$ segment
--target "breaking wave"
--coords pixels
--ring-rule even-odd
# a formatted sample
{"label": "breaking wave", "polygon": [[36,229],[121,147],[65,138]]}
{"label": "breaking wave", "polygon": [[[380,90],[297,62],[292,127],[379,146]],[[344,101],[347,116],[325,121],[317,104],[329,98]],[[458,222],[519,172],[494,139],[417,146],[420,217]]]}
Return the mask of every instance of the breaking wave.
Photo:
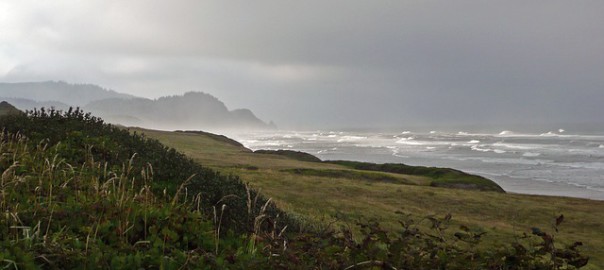
{"label": "breaking wave", "polygon": [[339,142],[351,142],[363,140],[368,138],[367,137],[361,136],[342,136],[341,138],[336,141]]}
{"label": "breaking wave", "polygon": [[536,157],[541,155],[540,153],[530,152],[527,152],[523,153],[523,156],[526,157]]}

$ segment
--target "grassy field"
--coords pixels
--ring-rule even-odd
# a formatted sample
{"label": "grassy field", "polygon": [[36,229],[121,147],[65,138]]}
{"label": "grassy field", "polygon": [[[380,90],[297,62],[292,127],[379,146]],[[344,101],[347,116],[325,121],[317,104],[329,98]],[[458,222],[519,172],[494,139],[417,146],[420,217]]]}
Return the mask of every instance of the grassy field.
{"label": "grassy field", "polygon": [[551,233],[554,217],[564,214],[565,220],[559,233],[554,234],[557,240],[568,244],[572,241],[583,241],[582,251],[591,256],[590,264],[584,269],[604,269],[604,202],[572,198],[514,194],[471,190],[454,189],[429,186],[434,181],[430,177],[424,176],[357,170],[337,164],[299,161],[282,155],[254,153],[250,150],[227,141],[203,134],[130,129],[134,132],[142,133],[184,153],[200,163],[228,174],[236,174],[276,202],[282,209],[318,224],[326,224],[335,220],[342,224],[351,224],[360,219],[375,218],[391,229],[397,229],[397,211],[402,211],[420,217],[435,215],[442,217],[450,212],[455,222],[482,229],[487,232],[485,242],[496,245],[501,240],[520,236],[535,226]]}

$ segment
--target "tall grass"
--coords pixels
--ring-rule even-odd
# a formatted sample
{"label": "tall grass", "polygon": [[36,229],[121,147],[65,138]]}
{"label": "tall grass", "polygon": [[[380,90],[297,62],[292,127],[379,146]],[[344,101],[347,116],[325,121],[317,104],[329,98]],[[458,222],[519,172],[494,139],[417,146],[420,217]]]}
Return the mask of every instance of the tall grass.
{"label": "tall grass", "polygon": [[[224,235],[219,224],[215,227],[211,220],[207,220],[199,209],[199,195],[189,201],[186,189],[186,180],[175,194],[164,193],[156,194],[152,192],[154,182],[152,166],[134,167],[136,154],[115,169],[109,164],[97,161],[90,155],[83,164],[76,166],[65,162],[56,152],[58,146],[49,147],[43,142],[31,149],[23,136],[16,134],[0,133],[0,170],[2,174],[0,182],[0,242],[0,268],[33,269],[40,267],[57,268],[124,268],[137,267],[165,269],[196,266],[218,267],[228,262],[223,258],[237,254],[241,263],[247,261],[240,258],[252,255],[245,252],[246,239],[232,235]],[[222,206],[221,212],[225,211],[226,205]]]}

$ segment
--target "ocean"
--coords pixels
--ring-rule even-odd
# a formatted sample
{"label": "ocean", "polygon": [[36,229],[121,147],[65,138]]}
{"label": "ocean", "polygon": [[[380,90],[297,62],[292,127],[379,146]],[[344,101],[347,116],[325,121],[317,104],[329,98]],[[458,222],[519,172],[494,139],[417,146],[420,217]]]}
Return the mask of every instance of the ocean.
{"label": "ocean", "polygon": [[423,166],[448,167],[483,176],[494,181],[508,192],[517,193],[564,196],[604,200],[604,134],[572,134],[562,129],[543,133],[523,133],[511,131],[503,131],[495,133],[449,132],[432,131],[418,132],[410,131],[386,132],[364,131],[278,131],[231,134],[231,136],[252,150],[263,149],[286,149],[307,152],[325,160],[349,160],[382,163],[400,163]]}

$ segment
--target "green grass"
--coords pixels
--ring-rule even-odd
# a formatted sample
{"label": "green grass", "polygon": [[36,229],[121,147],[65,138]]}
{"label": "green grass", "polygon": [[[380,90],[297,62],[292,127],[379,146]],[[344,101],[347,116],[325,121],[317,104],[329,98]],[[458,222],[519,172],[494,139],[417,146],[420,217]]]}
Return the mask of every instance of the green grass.
{"label": "green grass", "polygon": [[289,173],[301,176],[311,176],[325,178],[340,178],[352,180],[361,180],[369,182],[367,183],[380,182],[395,183],[409,185],[427,184],[428,182],[418,177],[412,178],[408,175],[403,175],[379,172],[370,172],[358,170],[345,170],[323,169],[296,168],[294,169],[283,169],[281,172]]}
{"label": "green grass", "polygon": [[[5,269],[179,269],[185,267],[191,269],[245,268],[266,255],[247,250],[249,241],[239,235],[220,234],[219,222],[224,222],[220,212],[220,219],[211,220],[200,205],[201,197],[187,197],[180,191],[173,193],[153,193],[153,186],[161,182],[153,178],[152,166],[139,167],[127,160],[115,167],[104,162],[95,161],[91,151],[82,164],[67,163],[60,145],[50,146],[39,145],[32,147],[23,136],[0,133],[0,170],[2,174],[0,181],[0,241],[0,268]],[[236,263],[228,262],[225,258],[239,256]]]}
{"label": "green grass", "polygon": [[304,152],[288,150],[256,150],[258,151],[254,151],[254,153],[259,154],[267,154],[280,155],[288,157],[295,160],[313,162],[321,162],[321,159],[318,158],[310,154]]}
{"label": "green grass", "polygon": [[[583,266],[587,261],[583,254],[562,244],[585,237],[578,232],[547,234],[559,228],[558,223],[548,225],[547,214],[538,215],[545,203],[531,207],[529,213],[518,214],[523,221],[541,227],[525,238],[514,238],[516,230],[507,228],[499,205],[486,204],[507,198],[504,193],[431,187],[434,180],[441,176],[441,169],[418,169],[424,173],[383,172],[379,170],[361,170],[335,164],[299,161],[283,155],[253,153],[226,137],[199,132],[177,133],[150,131],[142,132],[163,136],[188,149],[191,156],[216,162],[216,168],[208,168],[155,140],[115,127],[79,110],[63,112],[50,109],[0,117],[0,213],[0,268],[7,269],[71,268],[152,269],[349,269],[359,264],[381,266],[393,265],[400,269],[503,269],[557,269],[556,264]],[[569,228],[585,228],[588,235],[597,241],[590,226],[601,226],[590,216],[583,216],[587,223],[580,227],[571,222]],[[265,188],[281,208],[242,181],[234,174],[241,174],[259,189]],[[468,220],[453,219],[441,212],[458,214]],[[587,242],[591,255],[598,242]],[[529,198],[520,196],[514,202]],[[451,195],[458,199],[454,204]]]}
{"label": "green grass", "polygon": [[487,191],[504,192],[504,190],[498,185],[492,181],[481,176],[469,174],[450,168],[425,167],[421,166],[411,166],[403,164],[394,164],[390,163],[384,164],[377,164],[364,162],[348,161],[326,161],[329,163],[337,164],[360,170],[379,171],[407,175],[425,176],[432,179],[430,185],[436,187],[440,187],[466,189]]}
{"label": "green grass", "polygon": [[[418,217],[433,215],[443,216],[451,212],[455,223],[483,228],[486,232],[487,243],[495,246],[530,231],[531,226],[551,230],[553,217],[563,213],[567,218],[556,238],[567,245],[572,241],[583,241],[585,253],[591,256],[591,262],[586,269],[604,269],[604,202],[575,198],[514,194],[508,194],[499,192],[456,189],[427,186],[440,180],[447,180],[447,174],[456,174],[455,170],[429,175],[421,173],[400,174],[391,169],[390,176],[397,176],[410,180],[412,184],[384,181],[358,181],[359,178],[367,177],[367,171],[362,172],[340,164],[305,162],[278,155],[264,154],[258,155],[243,147],[226,144],[203,135],[133,129],[181,151],[197,161],[227,174],[236,174],[274,200],[280,208],[294,215],[317,221],[329,221],[337,218],[341,224],[352,223],[357,219],[375,218],[383,222],[387,228],[393,229],[397,227],[397,211],[402,210]],[[384,167],[378,171],[387,171]]]}

